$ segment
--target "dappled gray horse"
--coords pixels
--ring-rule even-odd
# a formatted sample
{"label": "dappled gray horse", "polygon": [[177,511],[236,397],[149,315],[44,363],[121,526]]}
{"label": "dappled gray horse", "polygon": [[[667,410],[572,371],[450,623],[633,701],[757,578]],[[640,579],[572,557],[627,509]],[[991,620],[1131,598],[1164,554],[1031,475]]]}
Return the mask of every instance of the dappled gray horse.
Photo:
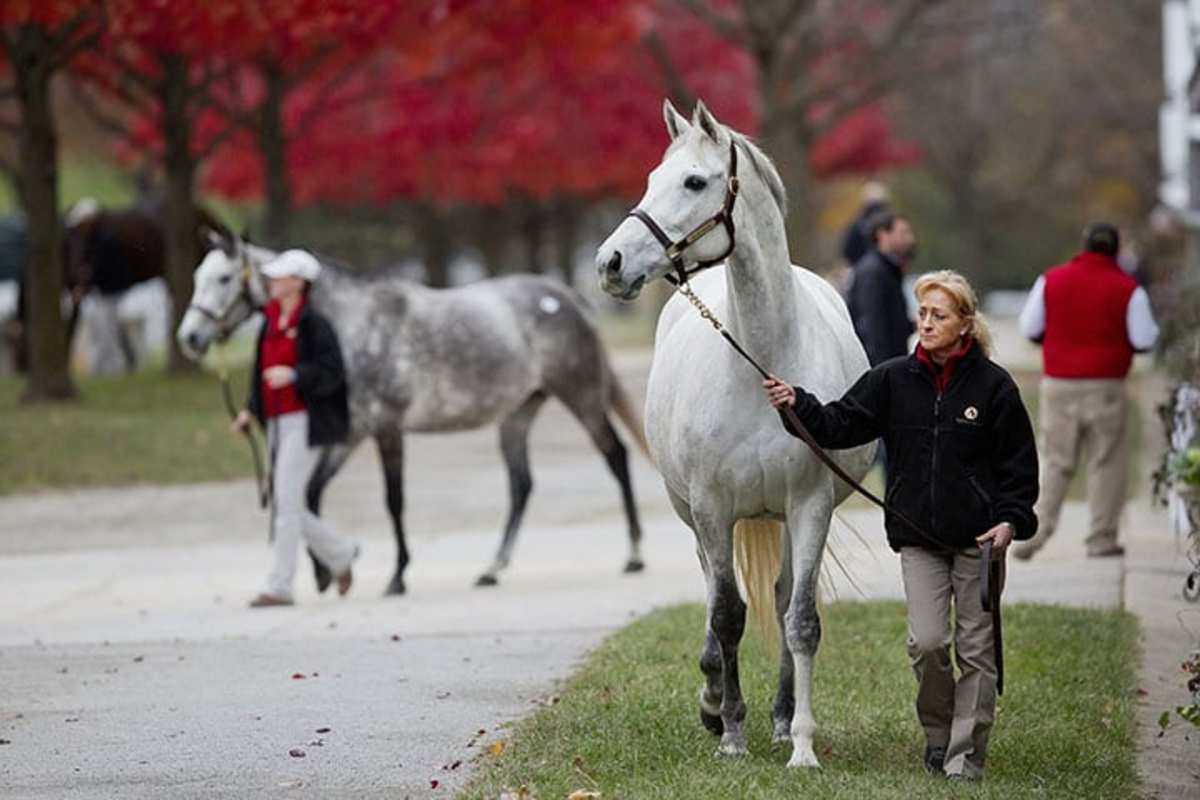
{"label": "dappled gray horse", "polygon": [[[645,449],[641,420],[613,374],[597,331],[567,286],[532,274],[488,280],[458,288],[435,290],[383,273],[361,276],[327,263],[311,290],[310,301],[336,328],[342,347],[349,387],[351,434],[346,444],[326,449],[308,485],[308,508],[318,514],[323,490],[362,439],[373,436],[379,448],[397,545],[397,564],[387,594],[405,592],[404,572],[409,560],[403,524],[403,433],[462,431],[499,421],[501,449],[509,475],[511,504],[498,553],[476,585],[494,585],[508,563],[532,484],[527,449],[528,430],[547,397],[557,397],[584,426],[620,485],[631,545],[625,572],[641,571],[640,529],[627,462],[627,452],[608,417],[613,410]],[[228,236],[197,267],[192,304],[176,332],[183,351],[198,359],[213,341],[222,339],[266,302],[266,287],[259,268],[276,254]],[[314,559],[319,589],[324,590],[331,577]]]}

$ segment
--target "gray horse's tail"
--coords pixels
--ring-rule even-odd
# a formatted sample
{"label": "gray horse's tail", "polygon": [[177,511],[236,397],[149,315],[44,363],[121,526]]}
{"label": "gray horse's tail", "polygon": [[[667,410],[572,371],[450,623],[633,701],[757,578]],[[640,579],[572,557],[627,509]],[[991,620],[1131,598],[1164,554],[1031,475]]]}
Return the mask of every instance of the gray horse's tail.
{"label": "gray horse's tail", "polygon": [[651,458],[649,448],[645,436],[643,419],[628,395],[612,367],[608,363],[610,406],[633,437],[638,447],[647,458]]}

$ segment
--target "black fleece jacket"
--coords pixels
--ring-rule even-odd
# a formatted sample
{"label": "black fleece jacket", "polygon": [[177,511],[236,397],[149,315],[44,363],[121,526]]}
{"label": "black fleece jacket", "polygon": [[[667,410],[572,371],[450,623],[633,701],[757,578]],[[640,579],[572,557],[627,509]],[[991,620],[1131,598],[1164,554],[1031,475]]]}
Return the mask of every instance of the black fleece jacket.
{"label": "black fleece jacket", "polygon": [[[337,336],[332,326],[325,318],[306,303],[297,322],[296,333],[296,388],[309,416],[309,446],[321,447],[344,442],[349,434],[348,393],[341,350]],[[257,340],[248,408],[265,428],[265,422],[262,399],[262,344],[267,325],[265,321]]]}
{"label": "black fleece jacket", "polygon": [[[886,501],[944,545],[956,548],[975,546],[975,538],[1003,521],[1013,524],[1016,540],[1027,540],[1036,533],[1037,520],[1033,507],[1038,495],[1038,461],[1032,427],[1015,382],[1005,370],[986,358],[976,343],[963,357],[944,392],[938,393],[932,374],[912,355],[891,359],[868,371],[838,400],[825,404],[798,386],[794,413],[824,448],[839,449],[855,448],[882,436],[888,455]],[[890,513],[885,521],[889,545],[895,550],[908,546],[932,546]],[[785,418],[784,427],[794,434]]]}

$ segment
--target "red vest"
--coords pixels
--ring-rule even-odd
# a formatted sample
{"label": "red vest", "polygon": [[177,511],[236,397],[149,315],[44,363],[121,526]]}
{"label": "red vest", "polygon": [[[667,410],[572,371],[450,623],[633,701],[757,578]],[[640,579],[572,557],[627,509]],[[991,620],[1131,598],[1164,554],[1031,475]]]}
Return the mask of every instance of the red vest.
{"label": "red vest", "polygon": [[1130,299],[1137,287],[1136,281],[1124,273],[1113,259],[1097,253],[1083,252],[1065,264],[1053,268],[1045,274],[1044,295],[1046,322],[1043,343],[1044,371],[1048,377],[1073,379],[1125,378],[1129,370],[1134,350],[1128,340],[1127,310]]}

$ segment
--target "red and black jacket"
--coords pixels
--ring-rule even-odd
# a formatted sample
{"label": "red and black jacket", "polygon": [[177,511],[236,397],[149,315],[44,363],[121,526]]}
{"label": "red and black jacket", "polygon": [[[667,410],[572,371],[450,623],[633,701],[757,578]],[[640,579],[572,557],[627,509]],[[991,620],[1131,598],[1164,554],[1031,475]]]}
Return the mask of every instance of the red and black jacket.
{"label": "red and black jacket", "polygon": [[[320,447],[344,442],[349,436],[348,392],[342,355],[337,335],[330,323],[306,302],[296,322],[296,375],[295,388],[309,416],[309,446]],[[264,427],[266,422],[262,386],[262,360],[263,342],[269,323],[265,321],[256,344],[248,408]]]}

